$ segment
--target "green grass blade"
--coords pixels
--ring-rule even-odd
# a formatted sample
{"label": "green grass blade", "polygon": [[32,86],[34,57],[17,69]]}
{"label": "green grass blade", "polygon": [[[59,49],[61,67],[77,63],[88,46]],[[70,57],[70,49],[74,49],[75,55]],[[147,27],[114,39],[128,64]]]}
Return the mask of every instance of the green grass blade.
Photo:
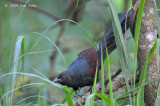
{"label": "green grass blade", "polygon": [[145,86],[151,83],[160,79],[160,77],[159,77],[155,79],[140,86],[139,86],[136,88],[130,91],[120,95],[119,96],[114,99],[117,100],[125,96],[126,96],[131,93],[136,91]]}
{"label": "green grass blade", "polygon": [[96,88],[97,76],[98,67],[97,65],[95,76],[94,82],[92,90],[92,94],[94,94],[96,90]]}
{"label": "green grass blade", "polygon": [[142,79],[143,81],[145,77],[144,77],[146,74],[147,64],[148,66],[149,61],[151,58],[151,57],[156,49],[157,47],[157,40],[152,47],[144,63],[140,77],[139,84],[140,86],[142,82]]}
{"label": "green grass blade", "polygon": [[16,72],[12,72],[10,73],[5,74],[1,76],[0,75],[0,79],[6,76],[15,74],[28,76],[41,79],[42,80],[48,83],[53,85],[54,86],[59,88],[62,89],[62,86],[55,83],[54,83],[48,79],[45,78],[34,74],[28,73]]}
{"label": "green grass blade", "polygon": [[102,99],[104,101],[110,106],[112,106],[111,103],[110,99],[106,96],[105,95],[100,93],[95,93],[97,94],[92,94],[87,97],[85,106],[91,106],[90,101],[95,95],[96,95]]}
{"label": "green grass blade", "polygon": [[0,93],[2,97],[4,94],[2,88],[0,86]]}
{"label": "green grass blade", "polygon": [[[126,48],[125,43],[125,42],[122,31],[120,22],[119,21],[118,15],[117,15],[115,7],[114,8],[113,4],[111,0],[108,0],[108,2],[110,7],[112,18],[111,16],[112,23],[114,19],[114,23],[112,25],[114,24],[115,27],[113,27],[113,29],[114,33],[115,33],[115,28],[116,30],[117,34],[113,34],[115,35],[115,40],[118,41],[116,44],[117,46],[117,43],[119,43],[121,47],[122,51],[123,49],[123,54],[125,55],[123,55],[125,63],[128,65],[129,61],[129,60]],[[117,40],[116,39],[117,37]]]}
{"label": "green grass blade", "polygon": [[[134,80],[134,84],[133,85],[135,89],[136,78],[136,75],[137,71],[136,73],[137,69],[137,57],[138,47],[138,43],[140,31],[142,17],[144,4],[145,2],[145,0],[141,0],[140,3],[138,11],[136,25],[135,29],[134,42],[134,56],[133,60],[134,72],[134,78],[133,76]],[[134,97],[135,99],[135,96]]]}
{"label": "green grass blade", "polygon": [[93,44],[96,49],[98,49],[96,45],[88,33],[84,30],[80,24],[76,23],[82,30],[91,42]]}
{"label": "green grass blade", "polygon": [[158,29],[157,33],[158,31],[158,35],[160,35],[160,21],[158,13],[158,11],[160,11],[160,9],[158,9],[157,4],[159,3],[155,1],[157,0],[154,0],[156,10],[155,8],[155,17],[158,27],[157,31]]}
{"label": "green grass blade", "polygon": [[[22,40],[21,45],[21,55],[24,55],[25,54],[25,36]],[[22,72],[24,72],[24,64],[25,66],[24,60],[24,56],[22,58]],[[24,75],[23,77],[23,83],[24,81]]]}
{"label": "green grass blade", "polygon": [[[105,94],[105,93],[104,86],[105,88],[104,83],[104,69],[103,62],[103,58],[102,45],[101,46],[101,92],[104,96]],[[105,106],[105,103],[103,99],[102,100],[102,106]]]}
{"label": "green grass blade", "polygon": [[63,21],[67,21],[75,23],[77,26],[78,24],[78,28],[79,26],[83,32],[84,32],[87,37],[96,48],[97,49],[98,49],[96,45],[90,36],[83,28],[81,25],[74,21],[69,19],[62,19],[60,20],[59,20],[53,23],[44,30],[42,34],[39,35],[41,35],[36,41],[30,51],[34,50],[33,49],[38,43],[44,35],[52,26],[57,24],[58,23]]}
{"label": "green grass blade", "polygon": [[159,51],[160,43],[160,39],[157,39],[157,70],[159,74]]}
{"label": "green grass blade", "polygon": [[[19,98],[23,99],[23,98],[19,91],[17,90],[15,90],[15,93],[17,93],[19,97]],[[19,105],[19,104],[16,99],[16,104]],[[24,103],[26,104],[25,100]]]}
{"label": "green grass blade", "polygon": [[7,96],[11,93],[21,88],[26,87],[33,85],[33,86],[42,84],[46,85],[46,83],[29,83],[31,84],[27,84],[16,88],[4,93],[4,95],[3,95],[1,99],[0,97],[0,102],[2,103],[3,98]]}
{"label": "green grass blade", "polygon": [[45,36],[44,36],[47,40],[51,42],[60,54],[66,66],[67,66],[67,64],[64,57],[62,53],[55,43],[53,42],[52,41],[49,37]]}
{"label": "green grass blade", "polygon": [[111,103],[110,99],[106,96],[104,94],[98,93],[96,95],[106,102],[109,106],[112,106]]}
{"label": "green grass blade", "polygon": [[35,98],[39,97],[47,100],[48,102],[49,100],[52,104],[53,102],[48,99],[47,97],[36,95],[31,95],[33,96],[29,96],[25,98],[24,98],[17,103],[20,104],[20,103],[26,101],[24,100]]}
{"label": "green grass blade", "polygon": [[[151,58],[151,57],[156,49],[157,49],[157,39],[156,41],[152,47],[144,63],[141,73],[139,82],[139,86],[145,83],[147,74],[146,72],[147,68],[147,66]],[[140,98],[144,98],[144,87],[140,88],[140,90],[138,91],[137,100],[137,106],[140,106],[144,104],[144,101],[143,100],[139,101]]]}
{"label": "green grass blade", "polygon": [[[23,7],[18,17],[17,23],[16,24],[15,29],[13,33],[12,41],[12,45],[13,45],[14,36],[15,36],[18,26],[20,22],[20,20],[22,16],[23,10],[24,12],[25,7]],[[10,64],[11,62],[12,56],[12,46],[11,47],[11,51],[9,61]],[[28,0],[25,2],[25,5],[30,1]],[[9,68],[10,70],[10,65],[9,63]]]}
{"label": "green grass blade", "polygon": [[[159,51],[160,43],[160,39],[157,39],[157,61],[158,73],[159,71]],[[154,106],[158,106],[160,103],[160,97],[159,99],[160,95],[160,83],[159,85],[157,95]]]}
{"label": "green grass blade", "polygon": [[41,86],[40,84],[39,91],[38,102],[37,102],[40,106],[40,102],[41,90]]}
{"label": "green grass blade", "polygon": [[48,79],[46,76],[39,71],[37,70],[33,67],[30,68],[32,69],[42,76],[44,78]]}
{"label": "green grass blade", "polygon": [[[128,93],[130,91],[129,82],[128,84],[128,79],[126,71],[126,69],[128,65],[128,63],[129,61],[127,52],[124,39],[122,32],[121,27],[118,16],[113,5],[112,1],[110,0],[108,0],[109,6],[110,4],[111,15],[112,25],[114,33],[115,37],[114,35],[115,39],[117,48],[120,55],[120,61],[124,76],[125,76],[125,80],[127,88]],[[132,105],[132,100],[130,95],[129,93],[130,102]]]}
{"label": "green grass blade", "polygon": [[73,102],[71,96],[70,97],[70,92],[67,86],[64,87],[65,95],[67,97],[65,97],[67,101],[68,105],[69,106],[73,106]]}
{"label": "green grass blade", "polygon": [[154,106],[159,106],[160,102],[160,97],[159,99],[160,95],[160,85],[159,83],[158,92],[157,90],[157,95]]}
{"label": "green grass blade", "polygon": [[[18,72],[18,60],[21,53],[21,48],[22,42],[24,38],[23,36],[18,36],[18,37],[15,47],[14,57],[13,64],[14,64],[13,68],[13,72]],[[17,78],[16,80],[16,74],[13,74],[12,77],[12,88],[10,89],[14,89],[16,82]],[[12,103],[14,92],[12,92],[10,98],[10,104],[12,104]]]}
{"label": "green grass blade", "polygon": [[39,102],[43,104],[46,106],[51,106],[47,103],[42,101]]}
{"label": "green grass blade", "polygon": [[79,0],[77,0],[76,9],[78,8]]}
{"label": "green grass blade", "polygon": [[[32,34],[36,34],[41,36],[37,39],[37,41],[35,42],[38,42],[33,45],[34,46],[37,44],[41,37],[44,37],[46,39],[57,49],[58,53],[60,53],[61,56],[63,60],[65,65],[67,66],[66,60],[65,59],[62,53],[55,43],[48,37],[44,35],[43,35],[40,33],[36,32],[32,32]],[[35,52],[31,52],[31,51],[27,54],[33,53],[37,53]],[[33,46],[31,50],[33,49],[34,48]],[[54,22],[53,26],[55,24]],[[39,51],[39,53],[40,53],[40,52]]]}
{"label": "green grass blade", "polygon": [[[21,55],[24,55],[25,54],[25,38],[23,37],[21,44]],[[22,72],[24,72],[24,63],[25,65],[24,60],[24,56],[22,58]]]}
{"label": "green grass blade", "polygon": [[107,65],[108,70],[109,82],[109,92],[111,104],[111,106],[115,106],[114,101],[112,87],[111,76],[111,72],[109,62],[109,57],[107,49],[106,50],[107,59],[106,57],[105,61]]}
{"label": "green grass blade", "polygon": [[62,101],[62,105],[63,104],[66,102],[66,98],[65,97]]}
{"label": "green grass blade", "polygon": [[[87,98],[86,100],[85,106],[93,106],[94,99],[93,99],[95,95],[95,94],[91,94]],[[90,102],[92,100],[92,102]],[[93,100],[92,99],[93,99]]]}
{"label": "green grass blade", "polygon": [[[98,63],[97,61],[97,66],[95,75],[94,82],[92,90],[92,94],[95,94],[96,88],[97,76],[98,67]],[[94,95],[92,99],[91,98],[91,102],[90,106],[93,106],[94,102]]]}

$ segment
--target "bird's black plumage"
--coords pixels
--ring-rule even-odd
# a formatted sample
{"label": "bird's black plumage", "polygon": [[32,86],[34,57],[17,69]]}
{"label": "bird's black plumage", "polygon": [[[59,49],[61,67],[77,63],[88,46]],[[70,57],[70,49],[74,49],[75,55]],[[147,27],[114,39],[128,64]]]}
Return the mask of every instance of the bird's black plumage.
{"label": "bird's black plumage", "polygon": [[[101,39],[99,44],[98,57],[98,63],[100,63],[99,66],[99,70],[101,66],[101,50],[102,48],[103,58],[103,62],[106,57],[106,46],[107,48],[108,54],[109,54],[117,48],[116,44],[113,30],[112,23],[111,23],[107,29],[105,31],[104,35]],[[131,10],[127,13],[129,14],[126,13],[122,13],[118,14],[119,20],[121,25],[122,33],[124,34],[129,27],[129,23],[131,15]]]}
{"label": "bird's black plumage", "polygon": [[63,85],[68,85],[66,86],[71,87],[75,90],[76,90],[80,87],[89,86],[92,84],[93,84],[95,71],[96,71],[96,66],[98,58],[97,52],[96,48],[92,47],[88,49],[83,51],[79,54],[77,59],[69,66],[68,70],[63,72],[58,75],[58,76],[54,81],[54,82],[58,82],[62,84]]}
{"label": "bird's black plumage", "polygon": [[[104,37],[100,40],[99,46],[99,50],[97,52],[96,48],[92,47],[79,53],[78,58],[69,66],[68,70],[61,73],[58,76],[54,81],[55,82],[57,82],[63,85],[68,85],[66,86],[71,87],[75,90],[76,90],[81,87],[88,86],[92,86],[94,81],[94,80],[97,64],[98,61],[98,70],[100,70],[101,66],[101,50],[102,48],[103,56],[103,61],[106,57],[106,46],[109,54],[114,50],[116,49],[116,44],[114,36],[113,28],[112,27],[112,23],[111,23],[104,33]],[[126,13],[120,13],[119,16],[118,14],[121,25],[123,34],[125,33],[125,27]],[[129,22],[131,14],[130,12],[127,16],[126,29],[126,31],[129,27]]]}

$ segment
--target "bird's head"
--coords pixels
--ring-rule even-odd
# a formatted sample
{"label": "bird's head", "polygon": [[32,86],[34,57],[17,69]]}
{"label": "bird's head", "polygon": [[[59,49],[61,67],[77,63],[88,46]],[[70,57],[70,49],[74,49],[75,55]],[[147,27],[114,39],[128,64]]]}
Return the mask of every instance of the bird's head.
{"label": "bird's head", "polygon": [[55,83],[59,83],[63,85],[66,85],[70,82],[71,78],[70,74],[68,73],[66,72],[68,71],[65,71],[61,73],[52,81]]}

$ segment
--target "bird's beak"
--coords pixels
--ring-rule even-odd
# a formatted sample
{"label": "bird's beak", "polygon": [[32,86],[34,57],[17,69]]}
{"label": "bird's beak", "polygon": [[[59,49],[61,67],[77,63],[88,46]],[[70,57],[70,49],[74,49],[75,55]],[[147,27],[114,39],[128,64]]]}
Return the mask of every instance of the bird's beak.
{"label": "bird's beak", "polygon": [[59,82],[59,79],[55,78],[53,81],[54,83]]}

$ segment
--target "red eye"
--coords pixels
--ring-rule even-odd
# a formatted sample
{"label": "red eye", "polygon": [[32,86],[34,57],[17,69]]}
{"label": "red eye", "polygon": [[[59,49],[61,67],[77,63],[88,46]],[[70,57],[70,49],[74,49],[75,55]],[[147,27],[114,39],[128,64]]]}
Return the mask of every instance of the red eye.
{"label": "red eye", "polygon": [[61,76],[61,79],[65,78],[63,77],[65,76]]}

